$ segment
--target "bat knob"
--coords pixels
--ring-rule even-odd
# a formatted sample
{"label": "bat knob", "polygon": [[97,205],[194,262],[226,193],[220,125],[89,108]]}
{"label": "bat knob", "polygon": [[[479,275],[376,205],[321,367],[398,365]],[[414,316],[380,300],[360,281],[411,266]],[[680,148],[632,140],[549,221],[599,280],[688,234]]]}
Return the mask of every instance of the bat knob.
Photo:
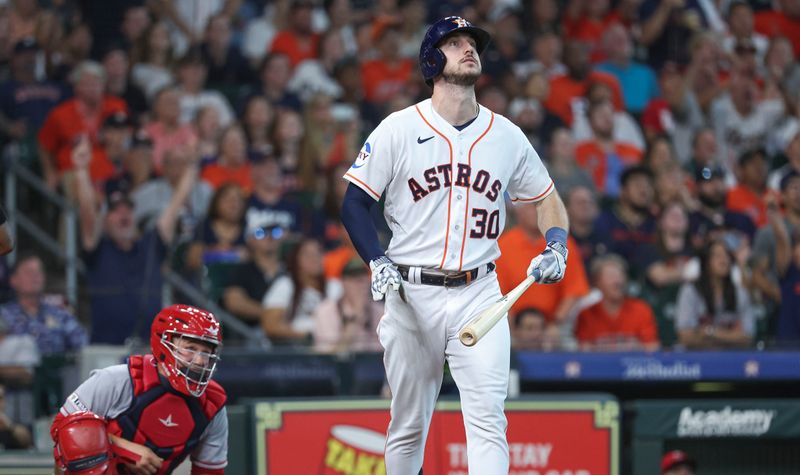
{"label": "bat knob", "polygon": [[459,338],[462,344],[468,347],[474,346],[478,342],[473,332],[468,330],[463,330],[459,336]]}

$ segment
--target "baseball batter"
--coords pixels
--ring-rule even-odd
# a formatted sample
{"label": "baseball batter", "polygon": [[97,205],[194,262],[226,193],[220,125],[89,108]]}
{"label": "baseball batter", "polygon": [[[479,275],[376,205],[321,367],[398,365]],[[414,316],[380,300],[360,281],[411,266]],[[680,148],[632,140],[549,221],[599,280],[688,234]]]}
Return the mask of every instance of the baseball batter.
{"label": "baseball batter", "polygon": [[[538,206],[540,228],[546,231],[547,247],[531,261],[528,273],[540,270],[542,283],[557,282],[563,277],[567,259],[567,214],[545,167],[521,130],[505,118],[477,104],[473,86],[481,74],[480,54],[491,40],[488,33],[459,17],[446,17],[429,27],[420,49],[420,64],[425,81],[434,88],[431,98],[387,117],[372,133],[344,178],[350,182],[343,204],[343,221],[361,257],[371,265],[373,299],[386,298],[386,312],[378,328],[392,400],[385,457],[388,475],[416,475],[422,467],[425,440],[447,361],[460,392],[467,437],[469,474],[496,475],[508,473],[509,462],[504,409],[509,371],[510,340],[508,325],[498,324],[475,347],[467,348],[458,341],[458,329],[501,296],[492,261],[500,255],[496,241],[505,226],[505,194],[513,201],[535,202]],[[387,251],[381,249],[368,211],[384,195],[384,215],[393,234]]]}

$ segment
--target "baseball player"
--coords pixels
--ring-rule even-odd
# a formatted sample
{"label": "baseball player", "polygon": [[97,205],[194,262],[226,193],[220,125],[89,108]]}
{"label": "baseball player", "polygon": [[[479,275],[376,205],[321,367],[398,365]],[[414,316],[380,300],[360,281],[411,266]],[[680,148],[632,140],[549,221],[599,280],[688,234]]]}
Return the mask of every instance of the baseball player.
{"label": "baseball player", "polygon": [[228,424],[225,407],[226,395],[222,387],[211,379],[215,369],[221,344],[220,325],[212,313],[186,305],[173,305],[161,310],[153,321],[151,333],[151,355],[135,355],[130,357],[127,364],[112,366],[96,371],[69,396],[53,422],[51,433],[55,442],[54,456],[61,473],[86,475],[123,473],[139,475],[170,474],[189,455],[191,459],[193,475],[221,475],[227,463]]}
{"label": "baseball player", "polygon": [[[372,133],[344,178],[350,182],[343,204],[343,221],[359,254],[371,266],[373,299],[386,298],[385,313],[378,328],[392,400],[385,457],[388,475],[416,475],[422,466],[425,441],[446,361],[459,388],[467,437],[469,474],[508,474],[509,461],[504,410],[509,371],[510,338],[508,325],[498,324],[476,345],[468,349],[459,342],[458,329],[501,296],[492,261],[500,255],[497,241],[506,220],[504,201],[506,193],[513,201],[534,202],[538,204],[539,224],[547,239],[546,249],[532,260],[527,273],[541,272],[540,283],[557,282],[565,275],[568,216],[545,167],[521,130],[505,118],[476,103],[474,85],[481,73],[480,55],[490,40],[489,34],[461,17],[447,17],[431,25],[420,47],[420,64],[425,81],[434,89],[431,98],[387,117]],[[393,235],[387,251],[380,248],[369,210],[384,196],[384,215]]]}

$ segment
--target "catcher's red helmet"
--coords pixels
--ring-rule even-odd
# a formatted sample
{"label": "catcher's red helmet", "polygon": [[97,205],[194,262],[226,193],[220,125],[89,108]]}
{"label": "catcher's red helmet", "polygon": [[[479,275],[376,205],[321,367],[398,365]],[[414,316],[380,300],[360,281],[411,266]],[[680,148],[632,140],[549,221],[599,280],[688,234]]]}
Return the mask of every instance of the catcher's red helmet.
{"label": "catcher's red helmet", "polygon": [[[176,304],[162,309],[156,316],[151,327],[151,349],[159,367],[174,389],[182,393],[197,397],[202,395],[210,381],[219,359],[218,355],[222,340],[219,323],[211,312],[187,305]],[[179,340],[200,342],[209,345],[212,349],[210,353],[185,348]]]}
{"label": "catcher's red helmet", "polygon": [[113,465],[113,456],[110,442],[108,438],[105,419],[91,412],[78,412],[56,420],[52,431],[55,442],[54,453],[55,462],[64,473],[70,475],[116,475],[116,471]]}

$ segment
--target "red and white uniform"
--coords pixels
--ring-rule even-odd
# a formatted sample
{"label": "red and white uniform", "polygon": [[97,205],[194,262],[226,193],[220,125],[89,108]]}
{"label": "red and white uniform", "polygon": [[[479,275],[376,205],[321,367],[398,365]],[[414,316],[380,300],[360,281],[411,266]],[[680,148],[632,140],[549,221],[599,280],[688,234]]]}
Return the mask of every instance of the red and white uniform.
{"label": "red and white uniform", "polygon": [[[386,462],[388,475],[416,473],[422,462],[425,438],[441,383],[445,357],[459,388],[466,427],[470,474],[508,474],[508,449],[505,437],[506,422],[503,412],[508,383],[510,339],[508,325],[498,325],[471,349],[458,342],[458,329],[501,296],[495,273],[486,266],[500,255],[497,241],[506,221],[505,194],[513,201],[537,202],[555,190],[550,175],[522,131],[507,119],[481,106],[475,120],[460,131],[438,115],[429,99],[388,116],[369,137],[354,163],[344,177],[377,200],[385,194],[384,215],[393,235],[386,254],[396,264],[410,266],[407,282],[402,282],[408,303],[404,303],[394,290],[386,294],[386,313],[378,327],[389,384],[393,392],[392,417],[387,437]],[[477,270],[475,281],[458,288],[421,284],[418,278],[425,268],[452,271]]]}
{"label": "red and white uniform", "polygon": [[160,379],[153,362],[153,356],[143,356],[132,356],[128,365],[117,365],[97,370],[69,396],[60,410],[60,415],[64,416],[81,411],[89,411],[109,420],[109,432],[141,444],[146,441],[156,454],[166,460],[157,475],[170,473],[188,455],[193,466],[214,473],[223,473],[227,462],[228,425],[226,412],[224,391],[219,385],[212,381],[200,398],[180,394],[172,389],[165,381]]}

